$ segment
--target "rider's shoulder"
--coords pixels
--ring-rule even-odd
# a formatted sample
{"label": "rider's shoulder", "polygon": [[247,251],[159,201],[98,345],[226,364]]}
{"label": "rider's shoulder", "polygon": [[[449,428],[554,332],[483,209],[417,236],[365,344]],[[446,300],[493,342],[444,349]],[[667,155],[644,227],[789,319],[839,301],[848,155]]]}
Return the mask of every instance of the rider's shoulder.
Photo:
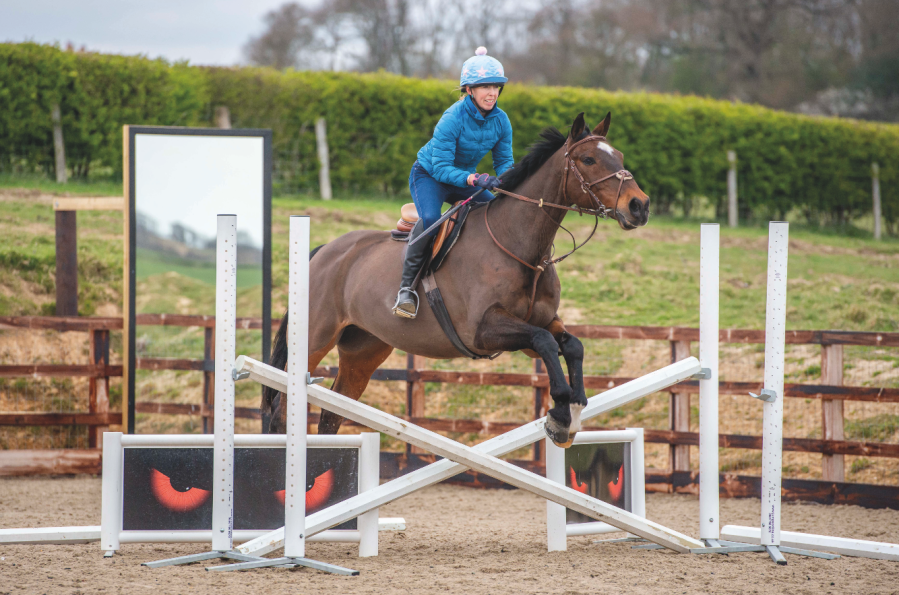
{"label": "rider's shoulder", "polygon": [[458,101],[445,110],[440,119],[440,123],[448,123],[457,125],[462,122],[460,116],[463,109],[464,111],[464,105],[462,101]]}

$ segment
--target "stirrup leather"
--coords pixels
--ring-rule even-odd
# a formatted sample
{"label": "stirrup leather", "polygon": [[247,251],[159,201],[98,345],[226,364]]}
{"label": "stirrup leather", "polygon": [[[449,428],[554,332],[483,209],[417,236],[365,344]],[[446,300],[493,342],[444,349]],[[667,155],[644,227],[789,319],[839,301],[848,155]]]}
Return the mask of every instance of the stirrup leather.
{"label": "stirrup leather", "polygon": [[[420,303],[420,299],[416,291],[410,287],[401,287],[398,292],[396,301],[392,309],[393,314],[402,317],[410,319],[414,319],[417,315]],[[409,291],[415,299],[415,311],[411,315],[406,311],[399,308],[400,302],[400,294],[405,290]]]}

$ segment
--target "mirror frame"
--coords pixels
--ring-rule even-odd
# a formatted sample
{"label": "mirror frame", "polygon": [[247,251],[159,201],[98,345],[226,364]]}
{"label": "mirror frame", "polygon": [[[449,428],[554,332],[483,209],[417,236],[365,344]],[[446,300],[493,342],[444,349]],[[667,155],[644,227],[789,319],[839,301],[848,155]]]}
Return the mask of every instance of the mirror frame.
{"label": "mirror frame", "polygon": [[136,289],[136,273],[135,152],[135,135],[144,134],[224,137],[255,137],[263,139],[263,190],[262,305],[262,354],[264,362],[269,362],[272,324],[271,319],[271,206],[272,184],[272,131],[268,129],[227,129],[124,125],[123,130],[123,184],[125,203],[124,218],[123,344],[122,427],[125,433],[131,434],[135,433],[136,325],[135,299]]}

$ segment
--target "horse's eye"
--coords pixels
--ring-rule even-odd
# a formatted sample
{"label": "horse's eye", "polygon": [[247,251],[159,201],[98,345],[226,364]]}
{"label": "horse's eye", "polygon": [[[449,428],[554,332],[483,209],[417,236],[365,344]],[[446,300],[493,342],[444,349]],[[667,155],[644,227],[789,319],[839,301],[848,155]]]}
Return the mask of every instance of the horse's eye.
{"label": "horse's eye", "polygon": [[596,163],[596,162],[593,158],[588,156],[583,158],[582,161],[585,165],[592,165]]}

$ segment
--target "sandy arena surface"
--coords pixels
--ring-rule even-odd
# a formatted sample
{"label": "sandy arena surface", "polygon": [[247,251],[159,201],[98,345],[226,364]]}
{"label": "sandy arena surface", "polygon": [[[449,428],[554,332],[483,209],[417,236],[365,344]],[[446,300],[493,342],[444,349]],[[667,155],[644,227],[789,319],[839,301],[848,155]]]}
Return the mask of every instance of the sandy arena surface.
{"label": "sandy arena surface", "polygon": [[[356,548],[343,544],[311,544],[306,547],[309,557],[361,570],[359,577],[337,577],[306,569],[270,569],[218,574],[205,572],[201,565],[152,570],[140,566],[140,562],[203,551],[203,545],[128,545],[112,559],[102,559],[98,544],[62,546],[0,545],[0,594],[85,593],[119,594],[320,593],[376,593],[380,595],[424,593],[554,593],[570,595],[600,593],[658,594],[757,593],[823,594],[830,593],[899,593],[899,563],[846,557],[833,561],[788,556],[789,566],[778,567],[762,554],[740,554],[729,556],[687,556],[667,552],[632,550],[627,544],[594,545],[589,537],[570,538],[568,552],[547,554],[545,543],[545,502],[521,490],[477,490],[452,486],[436,486],[405,498],[381,509],[381,516],[402,516],[408,522],[405,532],[382,533],[378,558],[357,559]],[[0,527],[92,525],[100,522],[100,479],[89,477],[50,479],[0,479]],[[899,511],[869,510],[858,507],[784,504],[784,529],[885,541],[899,541]],[[696,534],[698,502],[691,496],[649,494],[646,502],[651,519],[688,534]],[[755,524],[758,518],[759,500],[722,500],[722,517],[729,524]]]}

